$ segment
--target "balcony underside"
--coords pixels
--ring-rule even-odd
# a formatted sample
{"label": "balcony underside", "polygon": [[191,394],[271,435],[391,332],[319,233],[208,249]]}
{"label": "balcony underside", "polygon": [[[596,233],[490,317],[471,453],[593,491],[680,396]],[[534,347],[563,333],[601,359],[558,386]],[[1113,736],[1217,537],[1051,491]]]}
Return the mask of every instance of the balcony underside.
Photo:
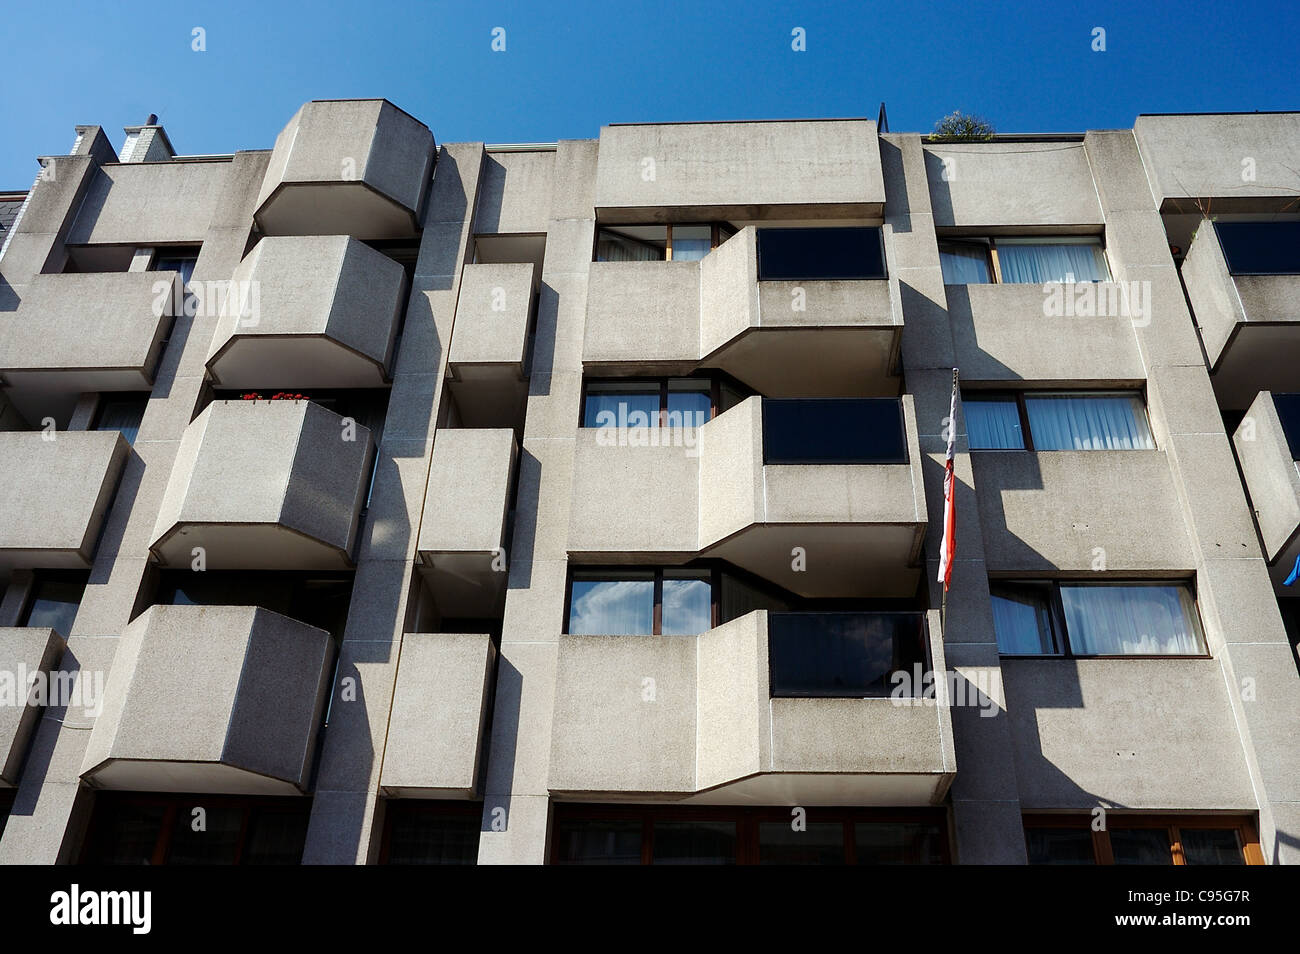
{"label": "balcony underside", "polygon": [[855,328],[820,327],[816,328],[754,328],[740,335],[701,362],[701,367],[715,367],[727,372],[768,397],[883,397],[897,395],[899,391],[898,362],[901,329],[894,327]]}
{"label": "balcony underside", "polygon": [[209,368],[220,387],[236,389],[266,387],[268,382],[275,382],[276,389],[287,390],[322,388],[372,388],[387,384],[383,364],[328,337],[298,334],[250,334],[233,336],[209,362]]}
{"label": "balcony underside", "polygon": [[1300,320],[1273,322],[1239,322],[1225,346],[1218,362],[1212,370],[1211,380],[1220,406],[1231,409],[1246,409],[1260,391],[1285,392],[1300,392]]}
{"label": "balcony underside", "polygon": [[121,791],[186,792],[255,795],[302,795],[301,791],[292,783],[221,763],[114,758],[105,762],[82,777],[93,787]]}
{"label": "balcony underside", "polygon": [[308,570],[338,570],[351,568],[352,562],[346,552],[286,526],[275,524],[245,523],[207,523],[186,522],[175,525],[150,548],[164,566],[189,567],[195,558],[194,547],[202,547],[204,559],[209,567],[239,567],[252,570],[293,568]]}

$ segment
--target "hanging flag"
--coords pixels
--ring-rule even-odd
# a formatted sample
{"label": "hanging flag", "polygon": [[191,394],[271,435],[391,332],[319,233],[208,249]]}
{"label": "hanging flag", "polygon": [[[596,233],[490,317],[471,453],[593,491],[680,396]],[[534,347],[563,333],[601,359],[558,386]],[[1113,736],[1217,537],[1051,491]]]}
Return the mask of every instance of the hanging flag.
{"label": "hanging flag", "polygon": [[1300,576],[1300,555],[1297,555],[1296,561],[1290,574],[1282,585],[1289,586],[1293,585]]}
{"label": "hanging flag", "polygon": [[958,398],[958,369],[954,368],[950,412],[947,422],[948,435],[944,484],[944,508],[943,537],[939,559],[938,581],[943,583],[945,595],[949,587],[955,549],[955,486],[954,459],[956,420],[956,405]]}

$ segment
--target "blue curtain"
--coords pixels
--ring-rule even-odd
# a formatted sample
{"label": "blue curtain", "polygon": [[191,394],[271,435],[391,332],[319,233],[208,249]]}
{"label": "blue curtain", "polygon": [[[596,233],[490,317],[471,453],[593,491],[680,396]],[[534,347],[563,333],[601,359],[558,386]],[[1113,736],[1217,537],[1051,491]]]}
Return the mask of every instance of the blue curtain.
{"label": "blue curtain", "polygon": [[982,284],[991,282],[988,266],[987,251],[982,247],[967,248],[952,247],[940,249],[940,255],[944,284]]}
{"label": "blue curtain", "polygon": [[1063,282],[1072,280],[1076,282],[1104,281],[1109,278],[1100,246],[1093,244],[1027,244],[999,244],[997,248],[1003,283],[1030,283]]}
{"label": "blue curtain", "polygon": [[1026,396],[1026,406],[1035,450],[1118,450],[1153,449],[1154,445],[1141,400],[1137,395],[1049,395],[1045,396]]}
{"label": "blue curtain", "polygon": [[583,426],[588,428],[601,427],[646,427],[657,426],[660,406],[659,392],[640,394],[590,391],[587,395],[584,410]]}
{"label": "blue curtain", "polygon": [[1060,590],[1071,648],[1077,655],[1199,655],[1205,653],[1204,645],[1194,625],[1195,608],[1188,591],[1179,585],[1061,585]]}
{"label": "blue curtain", "polygon": [[1012,655],[1050,655],[1059,652],[1052,630],[1049,610],[1044,596],[1033,593],[1016,594],[998,593],[992,596],[992,605],[996,639],[1000,653]]}
{"label": "blue curtain", "polygon": [[970,449],[1024,449],[1024,443],[1018,408],[1014,399],[975,400],[962,402]]}

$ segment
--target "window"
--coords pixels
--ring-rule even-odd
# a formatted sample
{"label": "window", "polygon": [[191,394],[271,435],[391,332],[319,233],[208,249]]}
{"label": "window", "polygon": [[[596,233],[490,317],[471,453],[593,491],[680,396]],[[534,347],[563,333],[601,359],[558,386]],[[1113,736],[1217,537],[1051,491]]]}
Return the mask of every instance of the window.
{"label": "window", "polygon": [[1040,237],[1007,237],[960,241],[947,240],[939,242],[940,259],[945,284],[979,284],[995,282],[1010,284],[1039,284],[1059,282],[1107,282],[1110,276],[1101,240],[1093,236]]}
{"label": "window", "polygon": [[595,380],[585,382],[581,426],[585,428],[617,427],[626,428],[666,427],[671,428],[694,427],[704,424],[714,416],[721,396],[719,381],[708,378],[671,378]]}
{"label": "window", "polygon": [[233,606],[256,605],[329,632],[338,640],[342,638],[349,608],[353,576],[350,572],[242,571],[208,570],[199,574],[187,569],[160,570],[152,604],[167,605]]}
{"label": "window", "polygon": [[0,837],[3,837],[4,830],[17,793],[13,790],[0,790]]}
{"label": "window", "polygon": [[656,261],[698,261],[733,235],[735,231],[731,226],[722,223],[702,224],[621,225],[597,228],[595,262]]}
{"label": "window", "polygon": [[380,864],[403,865],[476,865],[483,807],[481,802],[394,799],[386,802],[383,839],[380,854]]}
{"label": "window", "polygon": [[1287,439],[1290,452],[1293,460],[1300,460],[1300,393],[1273,393],[1272,398],[1284,433]]}
{"label": "window", "polygon": [[823,398],[819,399],[763,399],[764,464],[875,463],[908,463],[901,401],[896,398]]}
{"label": "window", "polygon": [[881,229],[877,227],[847,227],[843,228],[761,228],[757,231],[758,277],[760,281],[856,280],[878,280],[887,278]]}
{"label": "window", "polygon": [[151,270],[156,271],[173,271],[179,273],[183,284],[187,286],[191,280],[200,250],[196,247],[176,247],[174,248],[160,248],[157,252]]}
{"label": "window", "polygon": [[553,864],[696,865],[816,864],[894,865],[898,864],[948,864],[947,825],[942,811],[905,812],[856,808],[807,808],[806,824],[796,831],[789,807],[741,807],[598,805],[562,803],[555,805],[551,844]]}
{"label": "window", "polygon": [[902,671],[911,674],[914,666],[926,667],[926,624],[922,612],[871,613],[867,612],[772,612],[768,619],[769,686],[772,697],[823,697],[842,698],[889,697],[896,687],[891,674]]}
{"label": "window", "polygon": [[1187,865],[1255,865],[1264,864],[1254,824],[1250,819],[1229,816],[1136,815],[1110,812],[1105,830],[1093,831],[1091,815],[1026,815],[1024,821],[1029,864],[1081,865],[1104,864]]}
{"label": "window", "polygon": [[[98,791],[81,860],[83,864],[126,865],[251,865],[256,864],[295,865],[301,862],[310,814],[311,799],[295,797],[244,797],[205,794],[161,795]],[[192,824],[194,808],[204,809],[207,830],[194,832]]]}
{"label": "window", "polygon": [[1129,392],[1020,392],[1013,394],[980,392],[962,396],[970,450],[1149,450],[1155,447],[1141,394]]}
{"label": "window", "polygon": [[713,571],[675,568],[657,569],[611,569],[576,569],[571,572],[566,632],[578,635],[698,635],[716,626]]}
{"label": "window", "polygon": [[1300,275],[1300,221],[1282,221],[1278,222],[1213,222],[1231,275]]}
{"label": "window", "polygon": [[41,571],[36,578],[25,613],[20,618],[20,626],[43,628],[51,628],[66,638],[70,634],[88,578],[87,573],[80,571]]}
{"label": "window", "polygon": [[128,444],[134,444],[149,398],[148,392],[137,394],[115,394],[102,397],[97,413],[94,429],[98,431],[110,431],[115,430],[122,434]]}
{"label": "window", "polygon": [[1060,582],[990,583],[995,631],[1000,654],[1022,656],[1208,656],[1192,592],[1187,585],[1150,582]]}

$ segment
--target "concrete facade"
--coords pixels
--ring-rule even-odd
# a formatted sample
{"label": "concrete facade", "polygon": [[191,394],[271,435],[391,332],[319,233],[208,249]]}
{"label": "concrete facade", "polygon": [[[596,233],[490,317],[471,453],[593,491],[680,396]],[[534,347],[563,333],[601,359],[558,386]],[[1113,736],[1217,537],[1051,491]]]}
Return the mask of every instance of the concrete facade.
{"label": "concrete facade", "polygon": [[[1283,582],[1300,549],[1300,480],[1278,395],[1297,390],[1297,275],[1230,272],[1209,209],[1238,222],[1300,222],[1286,158],[1300,148],[1300,113],[1139,117],[1133,129],[945,144],[851,120],[605,126],[598,139],[526,147],[447,144],[387,100],[306,103],[269,149],[201,159],[174,156],[161,127],[132,128],[120,161],[102,128],[80,125],[70,155],[47,158],[0,255],[0,675],[63,672],[71,694],[0,702],[0,862],[68,863],[85,857],[88,828],[105,829],[103,789],[195,801],[210,793],[311,800],[303,863],[376,864],[391,849],[393,804],[482,818],[468,853],[481,864],[544,863],[555,856],[555,805],[754,806],[932,813],[958,864],[1026,863],[1026,814],[1212,815],[1244,820],[1267,863],[1300,863],[1300,681],[1296,661],[1300,601]],[[1129,583],[1183,586],[1206,651],[1168,657],[1000,652],[993,597],[1002,588]],[[907,613],[924,622],[920,659],[944,684],[933,699],[777,691],[775,614]],[[1013,400],[1084,391],[1135,394],[1151,431],[1150,447],[1100,450],[973,449],[964,407],[974,398]],[[885,462],[775,459],[767,400],[896,405],[903,457]],[[948,243],[979,243],[999,280],[998,241],[1100,241],[1108,281],[945,284]],[[763,228],[879,228],[887,276],[760,280]],[[654,633],[569,632],[575,571],[655,577]],[[678,385],[708,382],[706,420],[697,426],[581,427],[590,385],[621,379],[669,403]],[[714,246],[689,260],[596,261],[600,228],[711,225]],[[713,621],[694,636],[660,634],[666,581],[690,571],[711,586]],[[948,434],[955,434],[957,545],[950,591],[937,582]],[[188,299],[167,260],[192,260]],[[762,595],[734,611],[728,580]],[[948,421],[953,368],[960,368],[963,403]],[[1241,188],[1243,158],[1259,173]]]}

